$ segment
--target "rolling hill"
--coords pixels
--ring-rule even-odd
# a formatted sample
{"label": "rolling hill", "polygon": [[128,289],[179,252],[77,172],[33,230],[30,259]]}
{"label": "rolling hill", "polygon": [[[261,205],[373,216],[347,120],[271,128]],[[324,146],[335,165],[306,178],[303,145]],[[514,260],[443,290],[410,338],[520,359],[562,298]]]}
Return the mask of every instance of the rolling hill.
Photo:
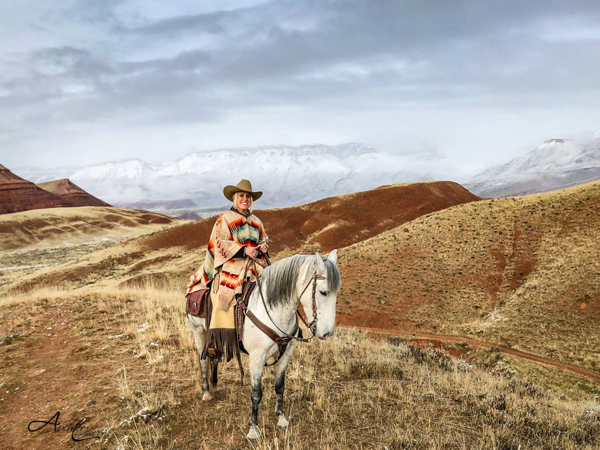
{"label": "rolling hill", "polygon": [[163,230],[180,222],[176,219],[151,212],[109,207],[65,207],[61,208],[39,209],[9,214],[0,215],[0,287],[15,282],[43,267],[60,265],[79,258],[86,254],[97,251],[128,239]]}
{"label": "rolling hill", "polygon": [[[444,208],[480,199],[456,183],[446,182],[425,182],[386,186],[370,191],[332,197],[302,206],[258,211],[257,215],[261,218],[269,235],[271,255],[276,259],[302,252],[327,251],[356,243],[424,215]],[[124,243],[119,246],[92,253],[65,266],[42,269],[31,276],[20,280],[18,289],[26,289],[43,284],[65,284],[71,286],[79,286],[97,282],[110,284],[136,281],[173,276],[181,277],[183,284],[202,262],[209,234],[215,221],[215,217],[185,224]]]}
{"label": "rolling hill", "polygon": [[152,212],[109,207],[81,207],[79,208],[56,208],[27,211],[0,216],[0,251],[7,251],[22,250],[27,247],[34,245],[42,244],[48,247],[56,245],[66,245],[70,242],[86,241],[91,238],[131,234],[132,230],[149,232],[159,230],[166,225],[177,223],[177,219]]}
{"label": "rolling hill", "polygon": [[61,179],[59,180],[36,184],[37,186],[66,200],[70,203],[70,206],[112,206],[107,203],[95,197],[79,187],[68,179]]}
{"label": "rolling hill", "polygon": [[0,214],[5,214],[36,209],[59,207],[71,206],[68,201],[55,194],[51,193],[20,177],[14,174],[4,166],[0,165]]}
{"label": "rolling hill", "polygon": [[16,175],[0,164],[0,214],[7,214],[38,209],[42,209],[62,207],[101,206],[111,206],[105,202],[93,196],[72,182],[68,179],[64,179],[41,183],[37,185]]}
{"label": "rolling hill", "polygon": [[[403,331],[461,336],[448,353],[435,347],[441,342],[393,338],[367,340],[359,330],[340,329],[331,339],[298,346],[287,380],[289,409],[309,418],[310,437],[298,425],[285,432],[293,446],[312,445],[346,448],[356,441],[393,448],[449,446],[466,447],[596,448],[598,441],[598,377],[584,378],[532,363],[494,347],[499,344],[583,367],[598,374],[600,280],[599,251],[600,181],[560,192],[499,200],[480,200],[455,183],[420,183],[390,186],[366,192],[330,198],[300,207],[259,211],[270,235],[274,257],[341,247],[338,260],[344,283],[338,299],[338,323]],[[218,444],[246,446],[245,433],[230,430],[231,409],[248,408],[249,386],[238,387],[239,373],[233,364],[221,365],[221,388],[215,404],[200,404],[197,354],[182,307],[183,284],[201,261],[213,219],[179,225],[120,243],[76,258],[64,264],[20,273],[4,284],[0,319],[4,328],[0,350],[5,359],[2,401],[16,416],[0,421],[4,441],[26,447],[33,434],[17,432],[15,421],[26,427],[34,412],[44,418],[67,408],[92,418],[88,425],[92,431],[112,424],[104,442],[117,445],[132,439],[147,446],[157,442],[197,445],[200,427],[222,426]],[[45,223],[49,232],[36,245],[24,231],[19,249],[5,254],[40,256],[26,250],[45,244],[58,251],[68,239],[75,239],[78,227],[112,236],[138,220],[152,221],[144,212],[123,210],[125,217],[118,219],[116,208],[89,208],[92,215],[104,210],[113,214],[60,225]],[[335,419],[335,433],[323,438],[323,416]],[[87,208],[60,208],[43,211],[64,216]],[[5,215],[4,219],[31,215],[34,222],[42,211]],[[277,447],[282,433],[264,426]],[[50,432],[48,446],[65,444]],[[469,337],[493,344],[479,349]],[[274,393],[268,389],[265,404],[274,400]],[[0,275],[5,267],[0,257]],[[268,370],[266,382],[274,379]]]}
{"label": "rolling hill", "polygon": [[338,258],[345,285],[338,298],[341,323],[467,336],[523,350],[596,371],[600,371],[600,338],[598,332],[600,318],[600,181],[550,193],[464,204],[430,214],[342,250]]}

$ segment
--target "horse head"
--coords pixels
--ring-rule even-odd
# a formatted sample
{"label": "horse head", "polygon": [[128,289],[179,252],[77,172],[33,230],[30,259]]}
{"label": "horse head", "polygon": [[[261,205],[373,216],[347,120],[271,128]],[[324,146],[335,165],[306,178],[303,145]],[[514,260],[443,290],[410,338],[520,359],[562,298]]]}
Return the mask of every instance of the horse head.
{"label": "horse head", "polygon": [[320,339],[325,339],[333,335],[335,330],[336,302],[337,295],[341,286],[341,280],[337,264],[337,250],[333,250],[326,259],[318,254],[318,251],[315,255],[313,270],[308,272],[307,279],[311,281],[312,285],[302,296],[301,301],[304,310],[311,325],[311,332]]}

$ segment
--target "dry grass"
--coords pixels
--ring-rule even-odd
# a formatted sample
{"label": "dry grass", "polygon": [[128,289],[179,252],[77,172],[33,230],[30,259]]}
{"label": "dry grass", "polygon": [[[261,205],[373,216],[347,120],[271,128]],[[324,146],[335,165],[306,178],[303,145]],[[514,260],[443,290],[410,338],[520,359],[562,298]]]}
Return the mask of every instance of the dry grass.
{"label": "dry grass", "polygon": [[[454,205],[480,199],[454,182],[425,182],[385,186],[374,190],[332,197],[301,206],[262,210],[258,214],[265,225],[270,238],[271,252],[274,260],[300,252],[311,253],[317,251],[328,252],[371,237],[428,213]],[[128,284],[163,276],[179,275],[186,278],[201,265],[209,235],[214,223],[214,218],[180,224],[169,229],[125,242],[102,251],[97,251],[72,263],[58,267],[24,267],[44,263],[54,265],[63,256],[63,262],[76,259],[69,257],[79,251],[74,249],[66,256],[62,247],[45,249],[36,253],[19,254],[3,259],[0,254],[0,286],[18,292],[33,289],[45,284],[58,285],[68,290],[92,284],[108,286],[121,283]],[[24,271],[17,277],[2,278],[2,268],[7,266],[21,266]],[[9,239],[18,241],[22,236],[18,224],[4,224]],[[93,222],[100,228],[112,227],[115,217],[103,221],[99,213]],[[59,216],[53,218],[60,226],[43,226],[49,232],[70,224]],[[79,231],[75,226],[71,233],[58,233],[58,241],[77,237]],[[113,238],[119,229],[115,227],[114,232],[103,229],[104,233]],[[43,239],[51,244],[57,242],[56,235]],[[69,208],[63,208],[64,214],[69,214]],[[99,212],[111,208],[95,208]],[[82,246],[82,254],[90,252]],[[121,210],[131,214],[139,211]],[[355,214],[355,210],[361,210],[363,214]],[[396,208],[388,207],[392,201]],[[0,219],[0,234],[3,225]]]}
{"label": "dry grass", "polygon": [[[63,275],[66,269],[62,268],[57,270],[56,266],[82,259],[86,262],[82,266],[94,264],[94,259],[86,259],[86,255],[93,253],[103,254],[102,250],[111,247],[106,255],[108,261],[100,265],[111,269],[111,253],[119,246],[127,245],[124,241],[170,228],[186,222],[152,212],[110,207],[76,207],[72,208],[55,208],[0,215],[0,288],[10,290],[15,286],[38,288],[42,285],[57,286],[70,289],[87,284],[91,281],[85,269],[79,274]],[[79,267],[75,262],[66,267],[75,268]]]}
{"label": "dry grass", "polygon": [[428,215],[388,232],[340,251],[340,266],[345,282],[340,298],[340,312],[351,314],[348,321],[367,313],[382,325],[423,332],[469,336],[495,344],[503,344],[559,361],[598,371],[600,367],[600,244],[600,181],[561,191],[524,197],[482,201],[457,206]]}
{"label": "dry grass", "polygon": [[[261,449],[314,448],[343,449],[348,448],[483,449],[554,448],[571,449],[600,448],[600,406],[597,398],[571,399],[526,381],[514,374],[509,377],[499,371],[476,369],[438,349],[417,347],[403,342],[374,340],[361,332],[341,328],[330,340],[298,345],[287,376],[286,393],[286,410],[291,426],[287,431],[276,429],[275,400],[272,372],[267,368],[263,381],[264,395],[259,416],[263,439],[253,447]],[[70,444],[72,448],[145,449],[231,449],[252,447],[245,438],[250,407],[250,389],[239,385],[239,373],[233,362],[220,368],[221,393],[215,402],[208,404],[201,402],[201,389],[196,352],[183,310],[182,287],[173,282],[160,285],[123,289],[95,290],[67,299],[49,300],[72,315],[76,326],[70,338],[76,351],[69,367],[79,366],[89,385],[83,390],[72,389],[76,375],[64,374],[69,393],[68,404],[90,417],[89,428],[102,433],[101,446],[95,441]],[[11,343],[10,360],[14,367],[22,367],[36,355],[17,355],[25,340]],[[10,306],[12,316],[32,307],[15,301]],[[64,448],[65,438],[54,446],[48,434],[47,448]],[[25,376],[16,368],[10,376]],[[31,302],[41,302],[46,293]],[[96,403],[89,406],[89,398],[94,398]]]}
{"label": "dry grass", "polygon": [[[186,252],[166,241],[162,248],[141,250],[138,242],[130,241],[87,255],[60,268],[48,268],[13,278],[0,299],[0,406],[11,415],[0,418],[0,448],[90,448],[123,449],[251,448],[245,438],[250,407],[250,386],[241,387],[235,363],[220,368],[222,391],[214,403],[203,403],[196,351],[183,309],[183,277],[171,279],[168,274],[190,274],[198,265],[203,251]],[[600,247],[600,182],[563,191],[523,198],[476,202],[431,214],[339,252],[344,287],[339,297],[338,310],[365,326],[388,326],[444,334],[458,334],[518,348],[594,370],[600,367],[598,326],[600,322]],[[583,378],[489,351],[469,349],[468,364],[434,348],[421,348],[411,342],[377,340],[355,330],[340,329],[332,339],[299,345],[287,375],[286,411],[292,427],[285,432],[275,427],[273,376],[268,368],[265,372],[263,401],[259,418],[264,438],[254,447],[262,449],[312,448],[428,448],[439,449],[600,448],[600,410],[598,385]],[[50,417],[59,409],[70,418],[85,416],[89,421],[88,429],[100,433],[103,440],[70,444],[67,437],[50,433],[35,435],[22,432],[32,418]],[[189,229],[184,226],[143,239],[148,242]]]}

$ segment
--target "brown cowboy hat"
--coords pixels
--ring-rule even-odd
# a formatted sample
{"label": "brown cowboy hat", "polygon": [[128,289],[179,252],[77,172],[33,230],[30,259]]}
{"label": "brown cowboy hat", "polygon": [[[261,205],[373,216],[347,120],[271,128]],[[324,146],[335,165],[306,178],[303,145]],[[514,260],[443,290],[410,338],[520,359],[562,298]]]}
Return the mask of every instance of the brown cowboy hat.
{"label": "brown cowboy hat", "polygon": [[254,201],[258,200],[263,194],[261,191],[253,192],[251,183],[247,180],[243,179],[235,186],[229,185],[224,188],[223,192],[225,196],[228,200],[233,201],[233,195],[238,192],[246,192],[251,194]]}

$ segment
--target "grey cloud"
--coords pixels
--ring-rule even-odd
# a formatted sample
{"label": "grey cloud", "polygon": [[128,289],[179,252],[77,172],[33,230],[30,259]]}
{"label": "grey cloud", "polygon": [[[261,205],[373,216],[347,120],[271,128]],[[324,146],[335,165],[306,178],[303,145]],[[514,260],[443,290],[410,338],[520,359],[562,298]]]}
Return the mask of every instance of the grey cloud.
{"label": "grey cloud", "polygon": [[[115,11],[119,1],[84,3],[68,11],[69,17],[99,24],[103,43],[96,45],[88,38],[83,46],[75,42],[61,47],[40,48],[20,60],[29,70],[28,76],[11,78],[8,74],[1,74],[0,88],[8,93],[0,103],[0,119],[7,118],[1,134],[13,138],[20,126],[24,135],[34,133],[31,128],[74,123],[114,123],[121,127],[159,127],[165,124],[211,123],[242,111],[273,107],[292,110],[298,108],[334,114],[351,111],[358,115],[371,109],[398,111],[416,107],[439,108],[484,107],[489,108],[554,107],[558,104],[588,106],[600,99],[595,41],[576,40],[550,41],[544,33],[561,22],[570,27],[600,20],[600,5],[596,2],[573,2],[552,0],[544,2],[488,1],[341,1],[323,0],[319,1],[280,1],[234,10],[174,17],[135,27],[124,22]],[[138,48],[156,49],[156,56],[137,57]],[[197,44],[202,36],[209,36],[211,45]],[[17,109],[18,117],[10,116]]]}
{"label": "grey cloud", "polygon": [[201,69],[208,69],[214,60],[210,53],[202,50],[180,52],[176,57],[129,63],[124,63],[120,66],[124,73],[153,70],[160,72],[178,72],[195,71]]}

